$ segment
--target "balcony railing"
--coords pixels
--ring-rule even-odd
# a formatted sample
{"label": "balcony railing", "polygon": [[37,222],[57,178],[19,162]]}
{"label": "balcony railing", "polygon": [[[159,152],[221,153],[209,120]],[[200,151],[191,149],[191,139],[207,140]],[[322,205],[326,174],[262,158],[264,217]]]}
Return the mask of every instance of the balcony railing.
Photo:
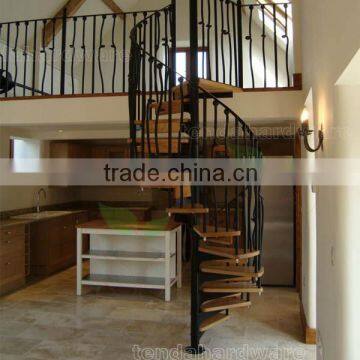
{"label": "balcony railing", "polygon": [[[94,94],[108,94],[129,93],[128,84],[131,29],[138,23],[156,12],[152,10],[117,14],[105,14],[67,17],[65,11],[63,17],[0,23],[0,97],[10,97]],[[294,70],[292,16],[292,5],[288,2],[280,3],[271,1],[265,4],[260,0],[251,5],[245,4],[243,0],[198,0],[198,27],[199,49],[207,49],[199,53],[199,76],[207,79],[232,85],[241,88],[285,88],[294,86],[293,78]],[[170,19],[164,16],[164,20],[148,22],[141,33],[142,40],[148,48],[152,45],[146,40],[155,38],[160,44],[166,37]],[[166,62],[165,54],[159,54],[161,60]]]}
{"label": "balcony railing", "polygon": [[0,24],[0,55],[1,87],[2,97],[13,97],[43,95],[106,94],[127,92],[128,65],[130,46],[130,31],[135,25],[154,11],[142,11],[117,14],[107,14],[67,17],[65,12],[62,18],[39,19],[4,23]]}
{"label": "balcony railing", "polygon": [[246,0],[198,0],[198,30],[199,46],[209,51],[200,54],[200,69],[206,69],[208,79],[214,81],[221,82],[241,88],[273,88],[292,87],[294,73],[292,4],[288,1],[280,2],[251,1],[249,5]]}

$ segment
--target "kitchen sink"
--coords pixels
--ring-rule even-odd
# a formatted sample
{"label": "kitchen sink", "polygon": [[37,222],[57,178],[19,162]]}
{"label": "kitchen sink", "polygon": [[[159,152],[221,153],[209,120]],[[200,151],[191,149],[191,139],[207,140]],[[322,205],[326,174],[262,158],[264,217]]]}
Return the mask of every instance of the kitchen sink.
{"label": "kitchen sink", "polygon": [[13,219],[26,220],[37,220],[55,217],[58,217],[70,214],[73,213],[70,211],[44,211],[37,213],[39,212],[25,214],[12,217]]}

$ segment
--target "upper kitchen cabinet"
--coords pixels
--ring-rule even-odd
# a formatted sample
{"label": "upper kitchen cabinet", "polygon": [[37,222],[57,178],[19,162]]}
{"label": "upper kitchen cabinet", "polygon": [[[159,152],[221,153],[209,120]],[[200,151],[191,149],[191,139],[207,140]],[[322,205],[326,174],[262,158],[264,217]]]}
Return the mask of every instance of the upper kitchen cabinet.
{"label": "upper kitchen cabinet", "polygon": [[57,142],[59,141],[54,141],[50,143],[50,156],[53,158],[91,158],[91,151],[90,147],[85,144],[82,144],[66,141]]}

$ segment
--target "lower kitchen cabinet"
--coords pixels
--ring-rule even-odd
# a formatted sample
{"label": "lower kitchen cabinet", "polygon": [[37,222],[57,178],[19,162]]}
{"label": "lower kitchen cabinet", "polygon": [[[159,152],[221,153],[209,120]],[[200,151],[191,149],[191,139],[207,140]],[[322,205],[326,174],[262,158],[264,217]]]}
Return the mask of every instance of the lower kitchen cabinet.
{"label": "lower kitchen cabinet", "polygon": [[59,217],[36,223],[31,225],[31,255],[30,262],[32,275],[49,275],[53,273],[75,265],[76,261],[76,226],[87,221],[87,215],[85,212],[76,214]]}
{"label": "lower kitchen cabinet", "polygon": [[25,261],[26,257],[25,252],[26,226],[22,225],[18,225],[16,226],[12,226],[5,229],[1,229],[0,240],[0,294],[4,294],[20,287],[25,284],[26,269]]}

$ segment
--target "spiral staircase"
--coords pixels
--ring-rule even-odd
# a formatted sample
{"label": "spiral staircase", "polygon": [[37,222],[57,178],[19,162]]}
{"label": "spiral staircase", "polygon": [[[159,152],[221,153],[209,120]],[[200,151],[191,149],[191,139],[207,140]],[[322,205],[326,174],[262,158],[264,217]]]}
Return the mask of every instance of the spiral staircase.
{"label": "spiral staircase", "polygon": [[[260,159],[261,155],[258,140],[249,127],[240,117],[221,101],[221,97],[231,97],[235,89],[232,85],[199,78],[197,72],[198,30],[197,1],[190,1],[190,8],[192,63],[190,77],[186,79],[175,71],[176,29],[176,8],[174,0],[171,5],[152,14],[136,24],[131,33],[131,48],[129,82],[130,140],[131,156],[135,158],[217,158]],[[191,345],[188,352],[201,353],[200,339],[204,332],[228,319],[231,309],[251,307],[251,294],[261,294],[263,290],[261,281],[264,271],[261,261],[264,209],[260,186],[254,183],[227,187],[181,185],[167,188],[169,195],[169,206],[165,211],[172,217],[184,219],[191,233]]]}

